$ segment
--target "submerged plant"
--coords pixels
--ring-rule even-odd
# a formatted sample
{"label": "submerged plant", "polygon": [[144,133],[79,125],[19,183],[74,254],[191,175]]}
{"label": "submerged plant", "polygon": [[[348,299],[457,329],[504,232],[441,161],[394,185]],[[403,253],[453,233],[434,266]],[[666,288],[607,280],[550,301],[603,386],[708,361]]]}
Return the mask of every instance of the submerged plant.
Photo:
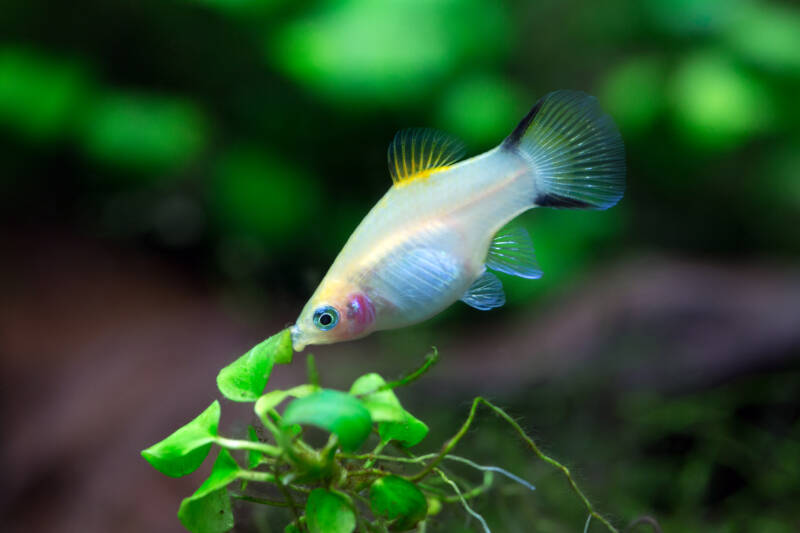
{"label": "submerged plant", "polygon": [[[427,436],[428,426],[403,408],[393,390],[417,380],[436,362],[438,355],[434,348],[420,368],[399,380],[387,382],[375,372],[358,377],[347,392],[320,387],[312,356],[308,358],[309,382],[286,390],[264,391],[273,366],[291,362],[293,353],[290,333],[287,329],[261,343],[218,373],[218,388],[228,400],[254,403],[254,410],[269,438],[258,438],[262,431],[250,426],[247,439],[226,438],[218,433],[221,408],[216,400],[203,413],[162,441],[144,450],[141,455],[155,468],[168,476],[179,477],[195,471],[205,460],[214,444],[221,447],[208,478],[193,494],[182,501],[177,515],[184,526],[194,533],[222,533],[234,527],[231,498],[288,510],[285,532],[334,533],[425,530],[428,518],[438,513],[443,505],[459,504],[480,523],[484,532],[491,531],[483,517],[473,510],[468,501],[492,488],[497,473],[534,491],[532,484],[497,466],[484,466],[451,453],[474,422],[478,407],[482,405],[506,422],[538,458],[560,470],[589,513],[584,531],[595,518],[613,533],[617,529],[596,511],[575,482],[567,468],[544,453],[511,416],[485,398],[475,397],[463,426],[435,453],[416,455],[410,450]],[[447,474],[446,462],[459,462],[483,472],[482,483],[472,486]],[[316,448],[304,440],[304,426],[314,426],[330,433],[326,443]],[[358,453],[373,433],[378,442],[369,453]],[[289,399],[281,414],[278,408]]]}

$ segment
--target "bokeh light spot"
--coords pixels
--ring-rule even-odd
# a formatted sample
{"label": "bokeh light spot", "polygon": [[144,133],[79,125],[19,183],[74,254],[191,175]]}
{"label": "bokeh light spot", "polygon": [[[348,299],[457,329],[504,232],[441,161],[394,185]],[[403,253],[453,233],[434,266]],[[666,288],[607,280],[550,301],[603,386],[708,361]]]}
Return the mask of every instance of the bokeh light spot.
{"label": "bokeh light spot", "polygon": [[727,27],[739,19],[742,14],[749,6],[750,0],[645,0],[642,5],[650,21],[657,27],[671,34],[687,36],[715,33]]}
{"label": "bokeh light spot", "polygon": [[530,95],[528,104],[521,95],[521,91],[504,79],[488,75],[476,75],[464,79],[453,85],[444,97],[440,108],[438,121],[443,129],[460,137],[475,147],[487,147],[498,143],[510,133],[519,120],[523,117],[528,105],[533,105],[534,96]]}
{"label": "bokeh light spot", "polygon": [[320,194],[316,182],[289,163],[272,156],[265,155],[252,148],[236,148],[223,155],[215,170],[210,195],[210,199],[220,223],[232,231],[265,239],[269,243],[280,243],[297,239],[297,225],[313,225],[312,215],[319,203]]}
{"label": "bokeh light spot", "polygon": [[162,171],[175,170],[188,162],[200,152],[206,143],[208,132],[207,122],[200,110],[187,101],[163,96],[116,92],[105,95],[94,102],[85,119],[83,131],[83,147],[90,156],[103,162],[146,171]]}
{"label": "bokeh light spot", "polygon": [[741,18],[726,34],[726,41],[742,58],[756,66],[770,70],[800,77],[800,13],[796,10],[765,4],[761,4],[749,10],[747,16]]}
{"label": "bokeh light spot", "polygon": [[333,99],[364,104],[371,102],[395,103],[410,100],[425,94],[457,66],[468,60],[473,61],[495,56],[504,46],[510,33],[507,20],[501,6],[485,0],[470,0],[463,2],[447,0],[345,0],[325,2],[319,9],[287,25],[270,41],[269,54],[279,69],[305,86]]}
{"label": "bokeh light spot", "polygon": [[677,125],[688,141],[698,146],[708,148],[730,148],[770,128],[775,120],[769,96],[757,80],[749,76],[723,55],[713,52],[703,52],[685,59],[676,72],[671,87]]}
{"label": "bokeh light spot", "polygon": [[30,139],[43,140],[62,134],[71,126],[82,101],[87,98],[90,84],[86,73],[77,65],[53,60],[28,51],[12,48],[0,49],[0,122],[12,127]]}
{"label": "bokeh light spot", "polygon": [[647,57],[639,57],[626,62],[610,72],[600,91],[600,99],[603,105],[618,124],[623,133],[629,132],[637,133],[652,125],[664,107],[664,86],[665,72],[661,63],[657,58]]}

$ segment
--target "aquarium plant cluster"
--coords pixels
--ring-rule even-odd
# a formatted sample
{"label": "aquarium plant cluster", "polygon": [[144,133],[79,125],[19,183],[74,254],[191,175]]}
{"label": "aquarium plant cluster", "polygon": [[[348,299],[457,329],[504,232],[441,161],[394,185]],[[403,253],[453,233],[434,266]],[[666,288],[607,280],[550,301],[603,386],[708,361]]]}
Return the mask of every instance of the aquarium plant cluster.
{"label": "aquarium plant cluster", "polygon": [[[574,481],[568,469],[539,450],[514,419],[490,401],[476,397],[460,430],[436,452],[416,456],[411,450],[424,440],[429,426],[404,409],[393,390],[417,380],[437,361],[438,353],[434,348],[417,371],[389,383],[376,373],[368,373],[355,380],[347,392],[320,387],[313,356],[308,357],[308,382],[286,390],[264,391],[274,365],[291,363],[293,354],[290,332],[286,329],[262,342],[219,372],[217,386],[224,397],[234,402],[251,402],[262,427],[249,426],[246,439],[227,438],[219,433],[221,406],[217,399],[197,417],[162,441],[142,451],[142,455],[157,471],[175,478],[197,471],[215,444],[219,449],[209,476],[193,494],[182,501],[177,515],[184,526],[193,533],[221,533],[232,529],[235,522],[232,499],[287,509],[286,533],[358,533],[417,530],[424,531],[446,504],[460,504],[482,531],[490,532],[489,523],[469,505],[469,501],[492,487],[496,473],[533,491],[532,484],[497,466],[482,465],[451,453],[473,423],[478,406],[484,405],[511,426],[537,457],[559,469],[587,509],[586,531],[594,518],[612,531],[617,530],[593,508]],[[473,484],[448,472],[446,462],[466,464],[483,474],[480,482]],[[312,437],[321,437],[319,446],[312,445]],[[373,447],[368,453],[362,450],[369,441]]]}

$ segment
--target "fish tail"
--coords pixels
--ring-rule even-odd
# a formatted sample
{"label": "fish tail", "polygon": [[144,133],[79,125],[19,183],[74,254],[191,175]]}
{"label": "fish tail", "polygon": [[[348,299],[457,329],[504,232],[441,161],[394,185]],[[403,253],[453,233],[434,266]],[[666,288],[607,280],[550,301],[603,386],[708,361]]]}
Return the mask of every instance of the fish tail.
{"label": "fish tail", "polygon": [[515,151],[531,165],[535,206],[563,208],[606,209],[616,204],[623,197],[625,186],[625,152],[621,135],[610,117],[601,110],[595,98],[582,92],[559,90],[542,97],[503,143],[501,148]]}

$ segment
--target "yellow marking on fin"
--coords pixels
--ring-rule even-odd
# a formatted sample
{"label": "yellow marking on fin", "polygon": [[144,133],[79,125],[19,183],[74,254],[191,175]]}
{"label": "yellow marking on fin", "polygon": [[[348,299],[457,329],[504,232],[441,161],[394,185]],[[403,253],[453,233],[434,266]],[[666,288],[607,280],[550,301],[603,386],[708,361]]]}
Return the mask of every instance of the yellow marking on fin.
{"label": "yellow marking on fin", "polygon": [[393,181],[396,185],[429,177],[433,172],[447,168],[460,159],[464,154],[464,146],[462,142],[444,133],[435,130],[421,129],[411,129],[398,132],[388,150],[388,160],[390,173]]}
{"label": "yellow marking on fin", "polygon": [[427,179],[432,175],[445,170],[446,170],[452,167],[449,165],[434,168],[430,168],[417,173],[410,176],[405,177],[401,180],[394,182],[394,187],[397,188],[403,187],[413,182]]}

